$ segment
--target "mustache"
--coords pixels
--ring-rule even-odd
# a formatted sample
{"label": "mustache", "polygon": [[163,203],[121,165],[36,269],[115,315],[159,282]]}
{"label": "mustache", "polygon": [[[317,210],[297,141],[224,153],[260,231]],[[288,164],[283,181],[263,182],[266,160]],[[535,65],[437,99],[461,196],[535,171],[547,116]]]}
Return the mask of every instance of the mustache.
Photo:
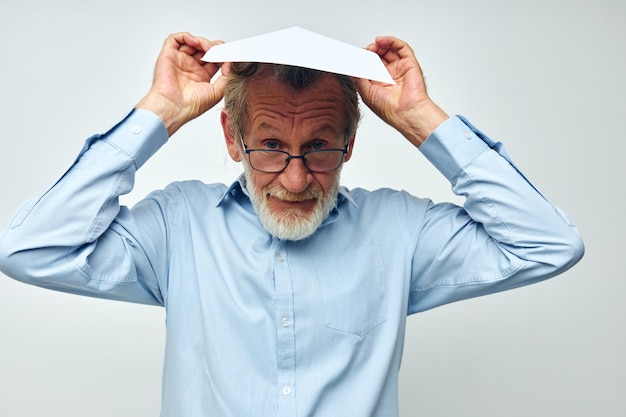
{"label": "mustache", "polygon": [[294,193],[290,192],[279,186],[273,185],[269,185],[264,189],[264,193],[267,198],[272,197],[277,198],[284,201],[293,202],[302,202],[310,200],[317,200],[322,199],[323,195],[322,191],[318,189],[313,186],[310,186],[301,193]]}

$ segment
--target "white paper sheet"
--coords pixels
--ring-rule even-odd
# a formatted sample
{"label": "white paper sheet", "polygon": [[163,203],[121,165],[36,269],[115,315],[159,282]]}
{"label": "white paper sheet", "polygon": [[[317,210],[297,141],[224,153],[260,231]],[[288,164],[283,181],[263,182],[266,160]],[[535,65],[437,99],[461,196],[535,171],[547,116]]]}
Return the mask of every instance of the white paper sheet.
{"label": "white paper sheet", "polygon": [[373,52],[297,27],[293,27],[279,31],[214,46],[204,55],[203,60],[207,62],[259,62],[283,64],[308,68],[393,84],[393,80],[387,71],[379,56]]}

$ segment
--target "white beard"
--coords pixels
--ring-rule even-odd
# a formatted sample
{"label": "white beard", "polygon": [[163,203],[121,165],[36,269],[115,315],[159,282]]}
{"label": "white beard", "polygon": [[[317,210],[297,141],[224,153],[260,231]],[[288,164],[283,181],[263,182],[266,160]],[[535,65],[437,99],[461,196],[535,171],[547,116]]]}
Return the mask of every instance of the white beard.
{"label": "white beard", "polygon": [[[309,187],[303,193],[294,194],[276,186],[268,186],[259,191],[250,179],[250,168],[247,160],[243,159],[245,184],[254,209],[258,216],[262,225],[270,234],[279,239],[293,241],[301,240],[313,235],[335,206],[339,190],[340,168],[336,171],[334,180],[328,193],[325,197],[322,191],[313,187]],[[308,213],[296,208],[277,213],[272,212],[268,203],[269,196],[292,201],[302,201],[315,198],[316,202],[312,212]]]}

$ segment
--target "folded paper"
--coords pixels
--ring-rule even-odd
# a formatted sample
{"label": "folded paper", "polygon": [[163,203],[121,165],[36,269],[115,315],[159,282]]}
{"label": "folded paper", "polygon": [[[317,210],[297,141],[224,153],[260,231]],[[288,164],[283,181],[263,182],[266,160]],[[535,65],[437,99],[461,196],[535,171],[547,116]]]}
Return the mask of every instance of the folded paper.
{"label": "folded paper", "polygon": [[201,58],[207,62],[260,62],[281,64],[308,68],[391,84],[395,84],[380,58],[376,53],[297,27],[282,30],[214,46]]}

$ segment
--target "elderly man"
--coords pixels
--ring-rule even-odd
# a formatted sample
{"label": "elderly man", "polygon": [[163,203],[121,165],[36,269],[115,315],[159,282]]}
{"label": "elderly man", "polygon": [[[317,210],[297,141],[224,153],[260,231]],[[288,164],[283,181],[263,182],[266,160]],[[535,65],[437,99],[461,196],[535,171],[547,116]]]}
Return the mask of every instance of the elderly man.
{"label": "elderly man", "polygon": [[[5,274],[36,285],[78,294],[165,306],[167,313],[167,336],[163,378],[162,417],[234,416],[398,416],[397,383],[407,315],[447,303],[533,283],[561,273],[579,260],[584,249],[575,227],[524,178],[497,144],[459,117],[448,117],[427,95],[420,67],[409,46],[398,38],[380,37],[367,48],[380,56],[396,84],[386,84],[308,69],[271,64],[247,63],[217,65],[203,62],[200,57],[216,43],[181,32],[168,38],[157,62],[152,88],[128,117],[107,133],[90,138],[79,158],[54,186],[18,211],[0,238],[0,265]],[[394,190],[349,190],[339,185],[340,169],[352,156],[359,113],[357,93],[376,114],[408,138],[451,182],[455,192],[466,197],[464,207],[434,203]],[[179,182],[150,195],[131,210],[118,205],[118,197],[131,190],[135,171],[181,127],[225,98],[221,119],[229,156],[243,164],[244,174],[232,185]],[[221,66],[221,75],[211,82]]]}

